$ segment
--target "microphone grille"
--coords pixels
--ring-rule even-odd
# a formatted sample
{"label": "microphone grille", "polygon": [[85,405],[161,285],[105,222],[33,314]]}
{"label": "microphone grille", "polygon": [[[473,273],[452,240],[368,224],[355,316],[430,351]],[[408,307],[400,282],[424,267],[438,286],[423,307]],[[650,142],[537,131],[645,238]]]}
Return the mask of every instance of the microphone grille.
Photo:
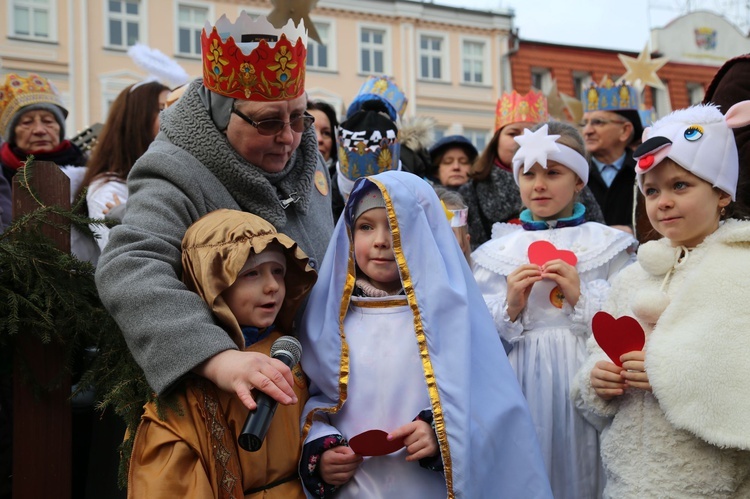
{"label": "microphone grille", "polygon": [[274,358],[279,354],[283,354],[294,360],[291,365],[292,367],[300,361],[302,353],[302,348],[300,342],[295,337],[289,336],[282,336],[273,342],[270,352],[270,356]]}

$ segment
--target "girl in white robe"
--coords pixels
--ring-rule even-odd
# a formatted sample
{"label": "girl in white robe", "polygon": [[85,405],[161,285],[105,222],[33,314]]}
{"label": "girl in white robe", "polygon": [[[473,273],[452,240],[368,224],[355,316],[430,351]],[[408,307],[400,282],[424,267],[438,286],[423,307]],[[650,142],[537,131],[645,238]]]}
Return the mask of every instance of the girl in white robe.
{"label": "girl in white robe", "polygon": [[[583,205],[576,203],[577,195],[587,182],[589,169],[583,154],[583,142],[577,130],[568,124],[550,122],[526,132],[516,140],[521,145],[513,160],[514,175],[526,208],[521,214],[522,225],[495,223],[492,239],[478,248],[472,255],[475,276],[502,338],[512,344],[509,358],[528,403],[540,443],[555,499],[593,499],[599,496],[602,488],[597,428],[579,414],[569,397],[570,383],[586,357],[586,341],[589,335],[589,323],[607,297],[610,279],[633,260],[634,238],[627,233],[593,222],[585,222]],[[552,243],[555,249],[573,253],[578,261],[567,263],[554,254],[549,262],[530,263],[529,246],[540,241]]]}

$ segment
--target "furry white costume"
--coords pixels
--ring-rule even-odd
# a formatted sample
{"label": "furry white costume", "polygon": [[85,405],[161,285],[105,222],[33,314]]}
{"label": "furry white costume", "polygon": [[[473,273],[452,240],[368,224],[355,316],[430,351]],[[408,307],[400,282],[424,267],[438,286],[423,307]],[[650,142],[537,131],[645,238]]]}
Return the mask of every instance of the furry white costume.
{"label": "furry white costume", "polygon": [[[633,388],[607,402],[598,397],[591,385],[590,375],[596,361],[608,359],[592,338],[589,342],[590,357],[579,373],[572,391],[573,400],[588,416],[612,418],[602,432],[602,459],[608,479],[604,497],[750,498],[750,406],[744,375],[750,368],[750,310],[743,299],[750,276],[750,221],[728,220],[693,249],[674,247],[668,238],[647,243],[638,250],[638,263],[624,270],[614,281],[606,310],[615,316],[633,315],[646,330],[645,367],[653,393]],[[731,127],[747,123],[750,101],[732,107],[724,118],[715,106],[698,106],[671,114],[643,133],[646,140],[636,153],[640,186],[643,174],[667,157],[694,174],[735,197],[738,162]]]}
{"label": "furry white costume", "polygon": [[670,246],[666,239],[647,243],[640,248],[637,263],[625,269],[615,278],[605,310],[614,316],[633,315],[631,303],[660,289],[666,273],[675,265],[667,292],[670,303],[654,327],[637,317],[647,333],[646,368],[654,393],[633,389],[608,402],[597,396],[590,383],[590,374],[596,362],[609,359],[591,337],[588,343],[590,356],[577,375],[571,397],[594,423],[601,417],[612,418],[602,431],[601,446],[606,475],[605,497],[644,497],[717,498],[750,497],[750,432],[748,428],[750,405],[744,374],[750,370],[750,309],[742,298],[746,295],[746,283],[750,281],[750,222],[728,221],[678,264],[674,264],[681,250]]}

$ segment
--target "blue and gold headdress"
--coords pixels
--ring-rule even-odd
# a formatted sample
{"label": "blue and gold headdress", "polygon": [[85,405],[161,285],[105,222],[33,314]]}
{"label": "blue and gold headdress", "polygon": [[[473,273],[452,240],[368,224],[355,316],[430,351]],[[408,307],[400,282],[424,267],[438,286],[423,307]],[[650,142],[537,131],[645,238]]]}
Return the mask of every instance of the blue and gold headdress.
{"label": "blue and gold headdress", "polygon": [[372,111],[359,111],[338,126],[337,138],[338,150],[338,183],[342,193],[347,197],[355,180],[362,177],[399,169],[399,160],[400,146],[397,129],[394,122],[378,112]]}
{"label": "blue and gold headdress", "polygon": [[407,105],[408,101],[403,91],[399,88],[391,77],[383,75],[384,76],[370,76],[362,86],[347,110],[347,117],[349,118],[362,109],[364,103],[368,101],[377,100],[383,103],[388,110],[388,114],[394,122],[399,118],[402,117]]}

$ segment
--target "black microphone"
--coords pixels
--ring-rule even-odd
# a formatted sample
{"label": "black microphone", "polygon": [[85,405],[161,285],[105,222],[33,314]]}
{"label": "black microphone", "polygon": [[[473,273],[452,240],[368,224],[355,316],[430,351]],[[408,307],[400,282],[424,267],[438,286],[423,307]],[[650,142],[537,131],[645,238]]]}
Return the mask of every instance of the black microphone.
{"label": "black microphone", "polygon": [[[238,443],[244,450],[252,452],[259,450],[262,445],[278,404],[276,400],[262,392],[258,391],[255,397],[257,408],[249,413],[238,439]],[[273,343],[270,352],[270,356],[281,361],[290,368],[294,367],[300,360],[302,352],[301,345],[297,339],[291,336],[282,336]]]}

